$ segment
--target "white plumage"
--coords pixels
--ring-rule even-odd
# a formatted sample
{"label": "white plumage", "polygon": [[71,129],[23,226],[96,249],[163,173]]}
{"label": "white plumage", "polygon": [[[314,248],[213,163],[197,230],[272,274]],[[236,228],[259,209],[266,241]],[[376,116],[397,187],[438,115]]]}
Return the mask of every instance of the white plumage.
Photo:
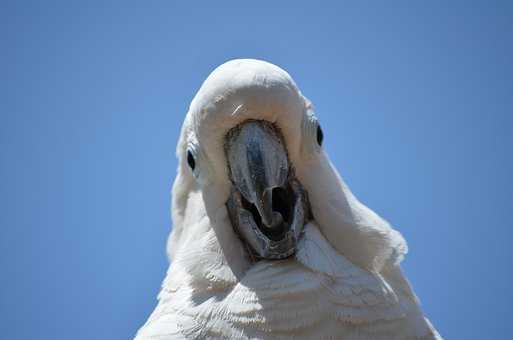
{"label": "white plumage", "polygon": [[[179,161],[178,172],[173,188],[172,214],[174,226],[168,242],[168,252],[171,263],[160,293],[157,307],[137,334],[136,339],[230,338],[369,339],[440,339],[439,335],[422,313],[418,301],[398,266],[408,249],[402,236],[385,221],[355,198],[330,162],[324,150],[316,142],[317,121],[311,103],[302,95],[289,75],[277,66],[258,60],[234,60],[221,65],[206,80],[193,100],[184,122],[177,148]],[[294,256],[284,260],[274,261],[252,261],[245,246],[233,230],[226,208],[231,186],[224,148],[225,136],[229,130],[248,119],[268,121],[278,126],[282,133],[295,174],[308,193],[313,219],[307,223]],[[193,171],[187,164],[187,151],[194,155],[195,166]]]}

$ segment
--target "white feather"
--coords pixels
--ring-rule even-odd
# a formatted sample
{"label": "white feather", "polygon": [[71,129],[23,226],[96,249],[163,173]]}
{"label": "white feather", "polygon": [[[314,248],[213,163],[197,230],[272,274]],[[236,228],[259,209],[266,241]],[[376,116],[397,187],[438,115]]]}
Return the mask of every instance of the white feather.
{"label": "white feather", "polygon": [[[317,123],[311,104],[300,92],[288,73],[271,64],[255,60],[235,60],[222,65],[209,76],[192,102],[184,123],[177,149],[179,161],[178,174],[173,187],[172,216],[175,224],[168,243],[168,253],[172,262],[162,286],[157,307],[137,335],[136,339],[230,338],[371,339],[440,339],[439,335],[422,313],[418,301],[398,266],[407,251],[406,242],[389,224],[357,200],[347,187],[323,150],[316,145],[312,126]],[[295,257],[280,261],[260,261],[253,264],[247,256],[244,246],[233,232],[225,206],[230,189],[223,146],[225,133],[246,119],[264,119],[276,124],[282,131],[290,158],[298,178],[309,194],[314,221],[307,224]],[[188,168],[185,158],[187,148],[194,150],[197,165],[194,173]]]}

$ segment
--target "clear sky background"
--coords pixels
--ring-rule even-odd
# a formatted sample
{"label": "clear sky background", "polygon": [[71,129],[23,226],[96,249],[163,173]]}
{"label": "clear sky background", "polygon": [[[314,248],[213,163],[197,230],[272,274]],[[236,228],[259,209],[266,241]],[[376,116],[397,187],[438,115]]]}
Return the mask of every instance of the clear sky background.
{"label": "clear sky background", "polygon": [[313,3],[270,1],[243,2],[111,1],[3,1],[0,6],[0,161],[0,338],[5,339],[130,339],[152,310],[167,267],[165,244],[170,228],[170,191],[176,168],[174,150],[181,124],[190,101],[205,78],[218,65],[232,58],[248,57],[268,60],[286,69],[313,103],[323,126],[328,153],[356,195],[404,234],[411,249],[403,265],[429,317],[446,339],[512,339],[513,255],[513,2],[427,1]]}

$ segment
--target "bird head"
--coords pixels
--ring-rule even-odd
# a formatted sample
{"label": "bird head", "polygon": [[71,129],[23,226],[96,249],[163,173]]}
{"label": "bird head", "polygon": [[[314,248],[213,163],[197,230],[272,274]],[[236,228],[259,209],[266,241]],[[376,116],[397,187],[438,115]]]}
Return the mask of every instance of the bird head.
{"label": "bird head", "polygon": [[[303,96],[289,74],[277,66],[260,60],[243,59],[230,61],[218,67],[205,81],[192,101],[184,122],[177,148],[177,155],[179,159],[178,174],[173,187],[173,230],[167,247],[171,258],[184,258],[201,263],[211,269],[229,267],[234,273],[243,271],[255,260],[283,259],[294,254],[300,245],[304,225],[311,220],[335,249],[361,267],[377,269],[389,258],[400,259],[406,250],[402,237],[383,220],[354,197],[332,165],[323,147],[323,132],[309,100]],[[211,260],[197,260],[201,256],[210,256]]]}

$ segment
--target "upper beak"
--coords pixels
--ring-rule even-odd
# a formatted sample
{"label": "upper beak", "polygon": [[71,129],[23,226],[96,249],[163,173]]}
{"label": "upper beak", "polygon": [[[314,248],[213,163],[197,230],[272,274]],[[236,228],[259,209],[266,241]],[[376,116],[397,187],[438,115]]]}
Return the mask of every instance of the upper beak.
{"label": "upper beak", "polygon": [[233,184],[246,200],[255,206],[260,216],[262,224],[268,228],[276,228],[282,224],[284,216],[273,208],[276,204],[275,189],[284,188],[286,185],[289,169],[287,154],[282,139],[269,123],[261,121],[248,121],[230,133],[226,141],[226,152]]}

